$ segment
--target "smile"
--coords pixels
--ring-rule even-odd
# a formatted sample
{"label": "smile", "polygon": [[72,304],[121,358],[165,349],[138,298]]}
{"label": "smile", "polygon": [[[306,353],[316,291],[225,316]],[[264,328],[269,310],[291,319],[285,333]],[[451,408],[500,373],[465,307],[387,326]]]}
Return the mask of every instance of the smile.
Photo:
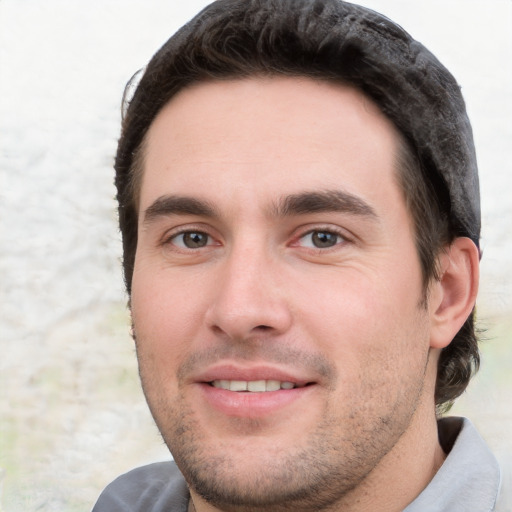
{"label": "smile", "polygon": [[300,387],[304,387],[289,381],[267,380],[255,380],[251,381],[237,380],[215,380],[210,383],[211,386],[220,389],[238,392],[250,392],[257,393],[270,392],[282,390],[288,390]]}
{"label": "smile", "polygon": [[252,419],[262,419],[270,415],[277,414],[284,410],[290,411],[289,407],[294,403],[300,404],[314,393],[318,387],[316,382],[286,379],[280,380],[273,378],[262,379],[253,377],[245,380],[241,376],[237,378],[225,379],[214,378],[196,382],[195,388],[204,400],[204,404],[225,416]]}

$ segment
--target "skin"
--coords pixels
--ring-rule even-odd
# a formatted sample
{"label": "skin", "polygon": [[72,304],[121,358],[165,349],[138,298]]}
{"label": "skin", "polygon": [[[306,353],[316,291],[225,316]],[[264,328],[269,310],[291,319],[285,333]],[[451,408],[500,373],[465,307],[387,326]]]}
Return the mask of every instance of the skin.
{"label": "skin", "polygon": [[[431,285],[427,306],[422,305],[422,279],[410,215],[397,183],[395,160],[399,137],[393,126],[365,96],[349,87],[297,78],[255,78],[197,84],[182,91],[159,112],[148,133],[140,198],[139,233],[131,300],[138,360],[144,392],[156,423],[189,485],[192,497],[190,511],[322,510],[401,510],[425,488],[445,457],[437,439],[434,394],[438,350],[449,343],[471,309],[476,292],[477,259],[470,243],[460,239],[440,257],[443,279]],[[254,393],[220,390],[209,385],[214,379],[292,381],[298,389]]]}

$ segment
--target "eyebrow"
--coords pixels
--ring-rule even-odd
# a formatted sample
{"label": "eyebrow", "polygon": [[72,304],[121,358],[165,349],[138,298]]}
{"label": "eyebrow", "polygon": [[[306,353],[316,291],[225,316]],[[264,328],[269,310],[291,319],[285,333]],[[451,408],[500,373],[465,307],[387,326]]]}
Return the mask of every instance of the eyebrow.
{"label": "eyebrow", "polygon": [[215,218],[219,216],[215,208],[206,201],[195,198],[185,196],[169,195],[158,197],[145,211],[144,214],[144,224],[150,223],[160,217],[165,217],[175,215],[191,215]]}
{"label": "eyebrow", "polygon": [[313,213],[330,212],[337,212],[346,213],[358,216],[376,219],[378,216],[374,209],[366,202],[359,197],[347,192],[339,190],[326,190],[322,191],[304,192],[283,197],[274,206],[274,210],[276,215],[281,217],[295,215],[301,215]]}
{"label": "eyebrow", "polygon": [[[324,191],[308,191],[290,195],[284,196],[272,205],[271,212],[272,216],[281,217],[326,212],[338,212],[375,219],[378,217],[374,209],[366,202],[359,197],[347,192],[338,190],[326,190]],[[145,210],[143,223],[148,224],[161,217],[166,217],[174,215],[190,215],[213,218],[219,218],[220,216],[216,208],[207,201],[187,196],[167,195],[158,198]]]}

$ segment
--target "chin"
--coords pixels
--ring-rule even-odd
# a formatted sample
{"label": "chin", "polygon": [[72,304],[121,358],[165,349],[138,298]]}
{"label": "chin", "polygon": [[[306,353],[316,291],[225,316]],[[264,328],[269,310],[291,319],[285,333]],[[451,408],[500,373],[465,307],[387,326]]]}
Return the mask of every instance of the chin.
{"label": "chin", "polygon": [[[179,468],[191,489],[210,504],[224,511],[252,512],[270,510],[277,512],[282,510],[311,511],[321,509],[341,500],[362,482],[383,453],[373,453],[371,457],[360,457],[357,453],[359,447],[332,446],[322,424],[314,433],[299,438],[262,436],[227,437],[222,440],[199,427],[189,416],[187,422],[179,421],[180,428],[167,435],[169,447]],[[299,427],[293,431],[301,432]]]}

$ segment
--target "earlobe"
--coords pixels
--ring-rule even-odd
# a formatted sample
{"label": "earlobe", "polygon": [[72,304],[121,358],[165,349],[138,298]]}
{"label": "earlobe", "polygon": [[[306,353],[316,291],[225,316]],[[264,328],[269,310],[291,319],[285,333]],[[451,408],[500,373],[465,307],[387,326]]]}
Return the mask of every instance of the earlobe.
{"label": "earlobe", "polygon": [[432,310],[431,317],[432,326],[430,344],[432,348],[442,349],[450,343],[471,313],[474,307],[478,290],[479,274],[479,250],[469,238],[460,237],[455,239],[453,243],[442,252],[439,259],[441,275],[440,280],[435,283],[431,303]]}

